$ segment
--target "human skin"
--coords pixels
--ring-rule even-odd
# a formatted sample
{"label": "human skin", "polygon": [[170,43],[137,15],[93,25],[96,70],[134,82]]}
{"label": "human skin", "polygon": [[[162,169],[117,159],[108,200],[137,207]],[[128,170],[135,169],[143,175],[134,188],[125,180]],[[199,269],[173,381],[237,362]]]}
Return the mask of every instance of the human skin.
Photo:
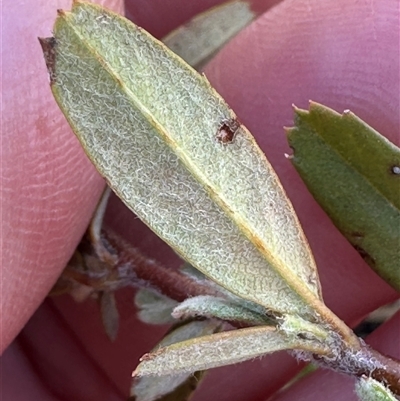
{"label": "human skin", "polygon": [[[52,98],[37,36],[50,36],[56,8],[70,8],[69,1],[50,2],[39,0],[30,3],[7,0],[3,7],[3,40],[2,227],[2,334],[1,349],[8,348],[2,358],[2,394],[5,400],[124,400],[129,387],[129,377],[140,356],[151,348],[165,331],[165,327],[151,327],[137,322],[132,304],[132,291],[124,290],[118,296],[122,324],[115,344],[109,342],[101,326],[97,305],[92,301],[77,305],[67,296],[42,302],[71,255],[86,227],[104,184],[87,159]],[[350,325],[354,325],[372,310],[396,298],[396,293],[372,272],[336,229],[314,201],[288,160],[282,154],[289,153],[282,127],[291,125],[293,120],[292,103],[306,109],[309,98],[340,111],[350,109],[399,146],[399,56],[398,1],[327,0],[291,1],[287,0],[265,14],[224,48],[206,68],[206,76],[228,102],[256,138],[277,172],[298,214],[318,264],[325,301],[332,310]],[[212,399],[239,401],[265,400],[299,369],[297,362],[283,352],[256,361],[215,370],[209,374],[194,400],[201,401]],[[219,2],[198,0],[195,7],[184,0],[136,0],[127,4],[127,14],[159,38],[194,14]],[[177,265],[178,259],[114,197],[107,213],[107,223],[150,256],[168,265]],[[352,385],[344,376],[324,372],[313,375],[278,397],[279,400],[308,400],[355,400]],[[395,346],[400,320],[400,316],[374,334],[373,347],[400,358],[400,350]],[[123,3],[115,0],[102,3],[118,11],[123,11]]]}

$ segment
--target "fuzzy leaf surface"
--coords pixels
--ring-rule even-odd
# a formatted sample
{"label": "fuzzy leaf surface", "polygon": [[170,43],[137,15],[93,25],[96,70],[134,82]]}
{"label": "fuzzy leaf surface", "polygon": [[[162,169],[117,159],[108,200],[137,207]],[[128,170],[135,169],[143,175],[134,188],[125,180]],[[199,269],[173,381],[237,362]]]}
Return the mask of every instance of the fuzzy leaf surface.
{"label": "fuzzy leaf surface", "polygon": [[[162,397],[176,401],[183,400],[187,400],[187,397],[194,391],[197,386],[198,382],[202,378],[203,374],[197,372],[194,383],[191,375],[187,373],[182,373],[168,376],[150,377],[138,377],[134,379],[131,388],[131,396],[134,396],[136,401],[153,401],[158,400]],[[201,336],[207,335],[215,332],[218,328],[219,324],[215,322],[207,321],[192,321],[172,329],[160,342],[156,347],[155,350],[168,346],[175,343]]]}
{"label": "fuzzy leaf surface", "polygon": [[310,191],[338,228],[371,267],[396,289],[400,289],[400,149],[381,135],[351,112],[345,112],[341,115],[326,107],[312,102],[308,111],[295,109],[295,127],[288,130],[288,141],[293,150],[292,162]]}
{"label": "fuzzy leaf surface", "polygon": [[171,345],[145,355],[141,358],[141,362],[134,372],[133,376],[153,376],[186,373],[237,363],[281,350],[292,349],[315,350],[319,347],[321,352],[322,347],[315,342],[303,340],[296,337],[291,338],[280,332],[274,327],[260,326],[219,333],[201,337]]}
{"label": "fuzzy leaf surface", "polygon": [[200,316],[210,318],[214,317],[219,319],[231,321],[241,322],[253,325],[264,325],[271,323],[265,314],[263,315],[232,301],[212,296],[205,295],[189,298],[175,307],[171,315],[177,319]]}
{"label": "fuzzy leaf surface", "polygon": [[54,29],[55,38],[41,40],[51,78],[53,94],[91,160],[120,198],[156,233],[190,263],[210,278],[236,295],[276,312],[314,316],[314,309],[322,308],[319,280],[313,258],[295,213],[273,169],[247,129],[239,123],[234,113],[206,80],[161,43],[127,20],[96,5],[75,2],[71,12],[60,11]]}
{"label": "fuzzy leaf surface", "polygon": [[173,310],[179,303],[163,295],[147,289],[142,288],[137,291],[135,295],[135,304],[138,309],[138,316],[141,321],[150,324],[171,324],[177,322],[171,315]]}

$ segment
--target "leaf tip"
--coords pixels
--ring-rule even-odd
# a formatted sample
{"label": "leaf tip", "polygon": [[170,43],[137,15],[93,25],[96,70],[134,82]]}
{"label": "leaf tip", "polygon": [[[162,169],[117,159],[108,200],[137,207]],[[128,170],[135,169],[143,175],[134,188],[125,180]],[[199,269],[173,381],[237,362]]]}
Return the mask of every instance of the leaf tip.
{"label": "leaf tip", "polygon": [[288,127],[284,126],[283,129],[286,135],[289,136],[291,133],[295,128],[293,127]]}
{"label": "leaf tip", "polygon": [[[159,353],[158,351],[162,350],[162,347],[160,350],[149,353],[144,354],[143,356],[139,358],[139,362],[140,362],[136,368],[132,373],[132,377],[134,378],[136,377],[140,377],[151,374],[148,370],[148,365],[147,367],[146,362],[152,361]],[[145,368],[143,372],[143,367]]]}
{"label": "leaf tip", "polygon": [[140,362],[147,361],[152,359],[152,354],[148,353],[144,354],[139,360]]}
{"label": "leaf tip", "polygon": [[142,373],[141,370],[141,362],[146,361],[150,354],[144,354],[139,360],[140,363],[138,365],[132,373],[132,378],[136,378],[144,375]]}
{"label": "leaf tip", "polygon": [[315,109],[318,109],[322,107],[322,108],[326,108],[324,106],[319,103],[314,101],[310,99],[309,98],[308,104],[309,102],[309,110],[310,112]]}
{"label": "leaf tip", "polygon": [[[65,10],[61,9],[57,9],[57,16],[60,17],[65,17],[65,16],[67,12]],[[75,1],[74,0],[73,5],[75,5]]]}
{"label": "leaf tip", "polygon": [[[309,110],[302,109],[298,107],[294,104],[292,104],[292,107],[295,114],[295,116],[300,117],[305,116],[309,114]],[[311,109],[311,105],[310,103],[310,107]]]}

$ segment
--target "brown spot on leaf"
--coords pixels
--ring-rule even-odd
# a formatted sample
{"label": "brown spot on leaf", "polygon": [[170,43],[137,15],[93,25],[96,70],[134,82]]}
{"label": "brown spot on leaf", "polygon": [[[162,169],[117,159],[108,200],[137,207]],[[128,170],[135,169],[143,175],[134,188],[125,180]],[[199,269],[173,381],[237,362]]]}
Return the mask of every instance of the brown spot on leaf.
{"label": "brown spot on leaf", "polygon": [[308,333],[303,333],[299,332],[301,333],[296,333],[296,335],[299,339],[306,340],[312,340],[312,336]]}
{"label": "brown spot on leaf", "polygon": [[45,61],[49,75],[50,80],[50,84],[53,84],[55,81],[55,50],[57,43],[55,38],[54,37],[50,37],[48,38],[38,38],[43,51]]}
{"label": "brown spot on leaf", "polygon": [[216,136],[217,141],[223,144],[228,144],[232,143],[238,130],[240,126],[240,122],[236,119],[230,119],[228,120],[223,120],[219,128],[218,129]]}
{"label": "brown spot on leaf", "polygon": [[360,255],[369,266],[373,267],[376,265],[375,260],[375,259],[366,252],[363,248],[358,245],[353,245],[353,246]]}

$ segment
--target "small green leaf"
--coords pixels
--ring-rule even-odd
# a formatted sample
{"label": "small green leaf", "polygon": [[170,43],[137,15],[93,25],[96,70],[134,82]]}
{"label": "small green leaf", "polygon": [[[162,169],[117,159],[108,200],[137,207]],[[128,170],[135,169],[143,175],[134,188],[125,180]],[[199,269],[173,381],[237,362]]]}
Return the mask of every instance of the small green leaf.
{"label": "small green leaf", "polygon": [[146,376],[188,373],[200,370],[233,364],[265,355],[279,350],[298,349],[324,354],[327,350],[317,342],[309,341],[293,337],[289,337],[272,327],[263,326],[241,329],[200,337],[168,346],[146,355],[141,358],[141,362],[132,376]]}
{"label": "small green leaf", "polygon": [[330,217],[334,223],[371,267],[396,289],[400,288],[400,149],[390,142],[348,110],[341,115],[330,109],[316,103],[310,103],[309,111],[295,109],[295,127],[288,130],[288,141],[294,152],[291,160],[312,194]]}
{"label": "small green leaf", "polygon": [[[197,371],[195,383],[193,377],[188,373],[183,373],[171,375],[162,375],[158,377],[142,377],[134,379],[131,388],[131,396],[134,396],[136,401],[150,401],[157,400],[166,395],[174,395],[173,401],[186,400],[189,394],[194,391],[202,375]],[[219,324],[215,322],[205,321],[192,321],[172,329],[157,346],[155,350],[161,347],[165,347],[178,342],[213,333],[218,330]]]}
{"label": "small green leaf", "polygon": [[53,94],[90,158],[113,189],[135,213],[182,256],[210,278],[237,295],[280,314],[297,314],[314,319],[315,313],[328,314],[331,321],[336,320],[321,301],[320,285],[314,261],[294,211],[274,171],[248,131],[204,77],[197,73],[161,43],[127,20],[96,5],[75,2],[71,12],[60,11],[54,29],[55,37],[42,42],[51,78]]}
{"label": "small green leaf", "polygon": [[390,390],[386,388],[383,384],[371,378],[367,377],[362,377],[357,381],[356,386],[356,392],[358,396],[361,401],[395,401],[397,400]]}
{"label": "small green leaf", "polygon": [[203,273],[193,267],[189,263],[185,262],[181,268],[182,273],[189,276],[194,280],[198,281],[203,286],[211,287],[216,290],[217,295],[216,296],[223,299],[231,304],[239,305],[247,310],[249,310],[257,316],[262,316],[263,319],[266,319],[265,323],[270,324],[272,319],[275,318],[271,315],[266,316],[266,311],[264,307],[257,303],[252,302],[239,297],[230,291],[207,278]]}
{"label": "small green leaf", "polygon": [[100,308],[103,325],[107,334],[111,341],[115,340],[117,336],[119,325],[119,313],[117,307],[114,292],[105,291],[100,294]]}
{"label": "small green leaf", "polygon": [[173,309],[172,316],[177,319],[200,316],[212,318],[213,317],[224,320],[241,322],[256,325],[268,324],[269,322],[268,318],[264,315],[260,314],[237,303],[224,299],[211,296],[197,296],[186,300]]}
{"label": "small green leaf", "polygon": [[[183,382],[172,390],[172,391],[159,397],[157,397],[156,401],[188,401],[194,394],[197,388],[201,383],[208,371],[200,371],[192,374],[187,377],[184,382]],[[152,377],[150,378],[142,378],[144,379],[160,381],[162,379],[158,377]],[[137,398],[133,398],[134,401],[139,401],[141,400]],[[150,399],[144,399],[142,401],[153,401]],[[163,379],[167,381],[167,377],[164,376]],[[171,376],[168,377],[171,378]]]}
{"label": "small green leaf", "polygon": [[172,32],[163,39],[164,44],[181,57],[189,64],[198,69],[202,65],[211,57],[215,54],[217,50],[251,22],[256,16],[255,12],[251,10],[250,3],[246,1],[229,1],[196,16],[190,21]]}
{"label": "small green leaf", "polygon": [[330,341],[330,334],[325,328],[320,325],[309,322],[301,318],[296,316],[289,315],[280,319],[279,329],[284,332],[288,336],[300,336],[303,338],[313,339],[321,342],[325,342]]}
{"label": "small green leaf", "polygon": [[137,290],[135,297],[135,304],[139,310],[138,315],[139,319],[144,322],[150,324],[171,324],[177,322],[171,315],[172,311],[179,303],[165,296],[150,290],[144,289]]}

